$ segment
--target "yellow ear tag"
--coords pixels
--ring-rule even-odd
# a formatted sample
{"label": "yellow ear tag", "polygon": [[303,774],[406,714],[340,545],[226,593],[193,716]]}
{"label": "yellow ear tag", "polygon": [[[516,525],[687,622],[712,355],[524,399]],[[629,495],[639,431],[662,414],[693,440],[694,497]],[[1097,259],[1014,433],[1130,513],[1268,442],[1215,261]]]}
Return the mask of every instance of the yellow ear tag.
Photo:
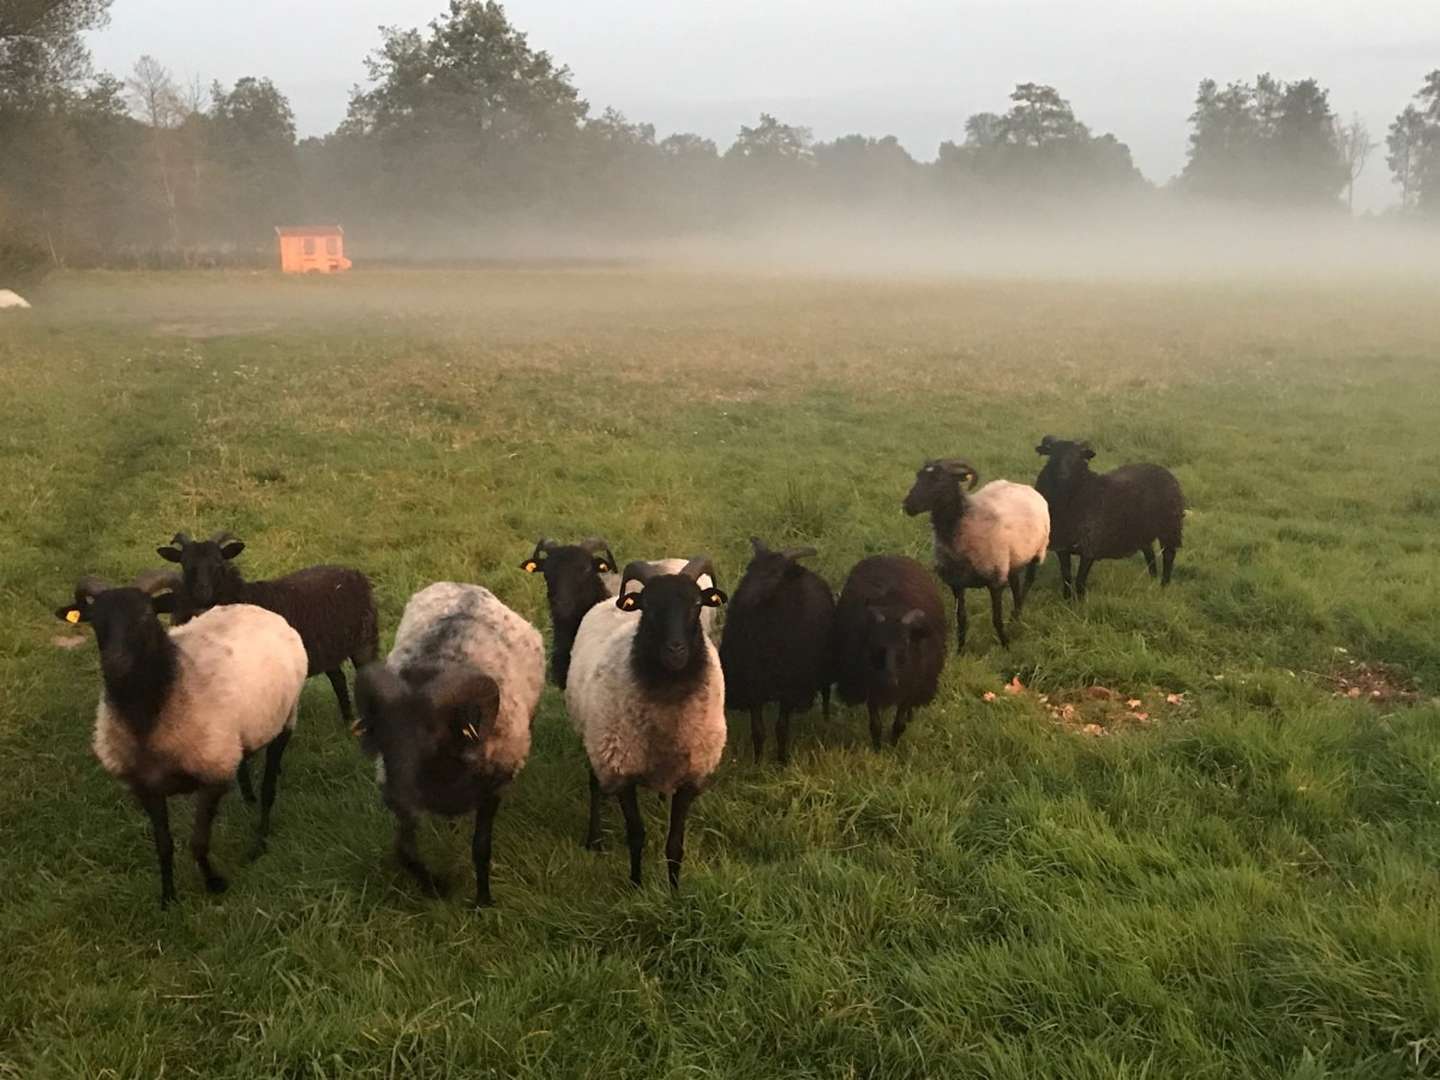
{"label": "yellow ear tag", "polygon": [[601,561],[598,565],[598,571],[604,573],[610,571],[610,567],[608,563]]}
{"label": "yellow ear tag", "polygon": [[352,724],[350,730],[351,735],[357,737],[363,733],[364,729],[363,723],[358,720]]}
{"label": "yellow ear tag", "polygon": [[72,624],[78,624],[81,617],[78,609],[71,609],[65,614],[66,621]]}
{"label": "yellow ear tag", "polygon": [[538,568],[538,564],[533,560],[527,560],[523,567],[524,571],[528,573],[534,573]]}

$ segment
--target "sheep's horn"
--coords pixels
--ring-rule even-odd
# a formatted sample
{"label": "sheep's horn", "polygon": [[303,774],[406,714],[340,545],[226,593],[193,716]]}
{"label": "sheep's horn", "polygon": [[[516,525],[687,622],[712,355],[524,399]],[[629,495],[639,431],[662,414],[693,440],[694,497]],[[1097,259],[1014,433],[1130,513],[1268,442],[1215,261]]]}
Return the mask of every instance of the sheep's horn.
{"label": "sheep's horn", "polygon": [[697,582],[702,575],[708,574],[714,584],[716,577],[713,562],[709,556],[695,556],[690,559],[679,573]]}
{"label": "sheep's horn", "polygon": [[592,555],[603,554],[606,558],[611,569],[616,566],[617,562],[605,539],[600,537],[591,537],[580,541],[578,546],[583,550]]}
{"label": "sheep's horn", "polygon": [[560,546],[558,541],[547,537],[542,536],[537,541],[531,559],[538,562],[542,556]]}
{"label": "sheep's horn", "polygon": [[764,541],[760,538],[756,536],[750,536],[749,541],[755,555],[758,556],[766,553],[770,550]]}
{"label": "sheep's horn", "polygon": [[190,545],[193,541],[187,532],[177,532],[172,539],[171,544],[183,546]]}
{"label": "sheep's horn", "polygon": [[132,586],[152,596],[165,591],[179,589],[182,583],[182,579],[180,575],[168,570],[155,569],[142,572],[132,581]]}
{"label": "sheep's horn", "polygon": [[817,556],[819,551],[813,546],[801,546],[803,547],[789,548],[785,549],[782,553],[787,559],[795,560]]}
{"label": "sheep's horn", "polygon": [[213,534],[210,539],[213,544],[221,545],[232,540],[237,539],[233,533],[227,529],[222,529]]}
{"label": "sheep's horn", "polygon": [[631,581],[636,581],[643,585],[658,574],[658,569],[653,563],[643,560],[636,560],[626,565],[622,575],[617,602],[617,606],[622,606],[622,611],[626,599],[627,587]]}
{"label": "sheep's horn", "polygon": [[964,480],[967,475],[970,481],[968,489],[973,491],[978,483],[979,475],[976,469],[969,463],[963,459],[946,459],[935,463],[947,473]]}
{"label": "sheep's horn", "polygon": [[1058,441],[1058,437],[1046,433],[1041,439],[1035,449],[1038,454],[1043,456],[1048,455],[1052,452],[1054,444]]}

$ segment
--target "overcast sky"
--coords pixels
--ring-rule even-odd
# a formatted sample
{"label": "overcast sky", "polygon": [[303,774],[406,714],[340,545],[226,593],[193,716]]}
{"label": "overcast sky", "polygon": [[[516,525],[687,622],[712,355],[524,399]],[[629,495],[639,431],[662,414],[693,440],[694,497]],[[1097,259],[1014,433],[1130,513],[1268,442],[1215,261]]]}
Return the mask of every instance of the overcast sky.
{"label": "overcast sky", "polygon": [[[694,130],[725,146],[764,109],[825,139],[852,132],[896,135],[918,159],[932,159],[941,140],[961,138],[965,116],[978,111],[1002,111],[1013,83],[1034,80],[1055,85],[1096,133],[1112,131],[1130,146],[1147,177],[1161,183],[1183,166],[1187,116],[1200,78],[1247,79],[1264,70],[1286,80],[1314,75],[1330,89],[1332,106],[1344,116],[1359,111],[1377,139],[1440,59],[1440,0],[1110,0],[1104,3],[1054,0],[731,0],[723,4],[693,0],[512,0],[504,5],[514,23],[573,72],[576,83],[595,111],[612,104],[634,119],[653,122],[661,134]],[[350,87],[364,78],[363,56],[378,44],[377,25],[424,25],[445,5],[442,0],[114,0],[111,25],[90,40],[98,67],[121,74],[147,51],[182,77],[229,83],[246,74],[267,75],[290,97],[302,135],[324,133],[342,119]],[[1393,200],[1381,149],[1371,158],[1358,203],[1375,208]]]}

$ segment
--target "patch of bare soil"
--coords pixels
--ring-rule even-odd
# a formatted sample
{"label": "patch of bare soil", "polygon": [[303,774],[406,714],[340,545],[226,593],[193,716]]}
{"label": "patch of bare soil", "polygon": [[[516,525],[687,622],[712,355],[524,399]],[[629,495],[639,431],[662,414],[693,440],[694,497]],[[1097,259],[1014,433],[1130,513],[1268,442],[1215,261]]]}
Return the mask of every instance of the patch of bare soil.
{"label": "patch of bare soil", "polygon": [[1056,725],[1073,732],[1090,736],[1103,736],[1150,728],[1156,724],[1179,715],[1189,707],[1184,694],[1152,687],[1142,691],[1127,692],[1096,685],[1067,689],[1040,695],[1025,687],[1017,675],[998,693],[988,691],[982,694],[982,701],[993,702],[1003,695],[1031,698],[1045,710]]}
{"label": "patch of bare soil", "polygon": [[1356,659],[1343,648],[1337,648],[1331,668],[1327,673],[1311,673],[1336,696],[1356,700],[1366,700],[1378,705],[1412,705],[1421,702],[1422,694],[1414,679],[1400,666],[1380,661]]}

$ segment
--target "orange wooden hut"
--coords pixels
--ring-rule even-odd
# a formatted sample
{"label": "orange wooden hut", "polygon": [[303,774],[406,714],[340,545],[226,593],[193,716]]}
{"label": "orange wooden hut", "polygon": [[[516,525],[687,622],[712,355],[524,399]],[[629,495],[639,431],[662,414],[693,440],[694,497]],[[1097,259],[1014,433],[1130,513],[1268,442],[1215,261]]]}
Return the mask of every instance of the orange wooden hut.
{"label": "orange wooden hut", "polygon": [[315,226],[277,226],[275,230],[278,238],[282,271],[288,273],[329,273],[347,270],[353,265],[344,255],[344,230],[338,225]]}

